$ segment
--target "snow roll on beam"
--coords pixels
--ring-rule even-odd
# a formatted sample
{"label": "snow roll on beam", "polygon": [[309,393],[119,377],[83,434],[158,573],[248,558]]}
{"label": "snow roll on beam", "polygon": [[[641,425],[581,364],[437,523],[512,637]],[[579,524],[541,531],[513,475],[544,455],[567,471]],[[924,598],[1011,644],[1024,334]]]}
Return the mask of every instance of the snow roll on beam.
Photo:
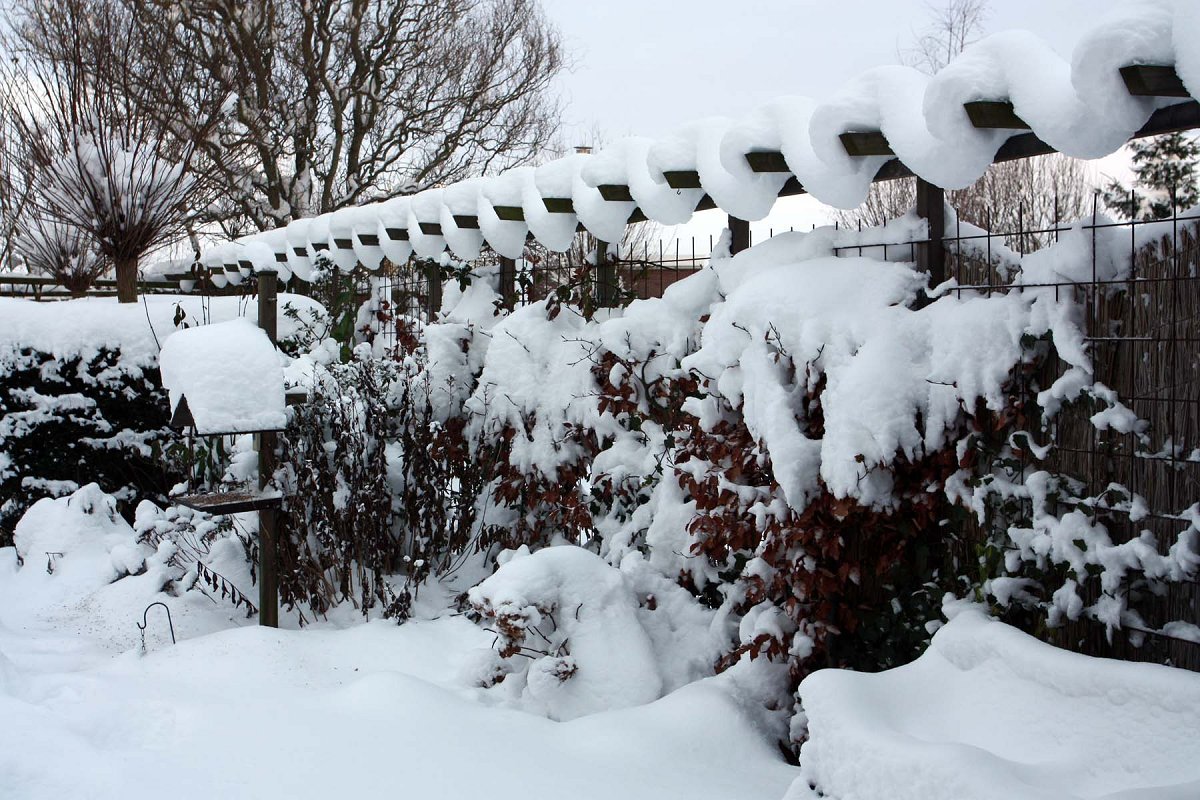
{"label": "snow roll on beam", "polygon": [[[1200,4],[1183,0],[1138,0],[1111,11],[1083,34],[1068,60],[1029,31],[1002,32],[973,43],[934,76],[901,66],[873,68],[845,84],[823,101],[793,97],[778,98],[740,119],[713,118],[690,123],[657,140],[633,137],[614,142],[594,155],[574,154],[542,164],[425,190],[417,194],[293,222],[285,229],[287,267],[306,281],[322,251],[344,270],[355,261],[375,269],[384,257],[400,265],[412,255],[438,259],[448,248],[455,257],[472,261],[487,246],[504,258],[519,259],[530,236],[552,251],[565,251],[581,227],[602,241],[619,242],[628,223],[648,220],[671,226],[684,223],[697,211],[718,208],[743,221],[764,219],[778,197],[807,192],[826,205],[850,209],[862,204],[872,183],[912,175],[943,189],[963,188],[978,180],[992,163],[1056,152],[1088,160],[1112,154],[1132,138],[1200,127],[1200,33]],[[238,281],[238,269],[226,274],[222,261],[221,280]]]}

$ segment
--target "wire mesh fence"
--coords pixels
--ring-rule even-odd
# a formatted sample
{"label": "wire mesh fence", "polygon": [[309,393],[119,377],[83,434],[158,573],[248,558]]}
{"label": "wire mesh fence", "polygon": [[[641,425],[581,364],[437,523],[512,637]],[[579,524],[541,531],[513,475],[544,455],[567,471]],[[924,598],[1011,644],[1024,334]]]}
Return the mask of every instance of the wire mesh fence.
{"label": "wire mesh fence", "polygon": [[[1097,427],[1085,406],[1069,406],[1052,420],[1049,432],[1053,447],[1043,468],[1082,481],[1084,496],[1101,497],[1121,486],[1144,502],[1105,502],[1090,510],[1119,544],[1151,531],[1161,553],[1171,548],[1200,495],[1200,235],[1196,232],[1200,215],[1176,212],[1167,219],[1111,222],[1098,215],[1075,225],[1057,224],[1047,228],[993,231],[958,222],[945,236],[946,275],[953,280],[946,290],[960,297],[1045,288],[1076,301],[1096,381],[1114,392],[1144,426],[1127,432]],[[1161,630],[1168,621],[1196,619],[1200,610],[1200,586],[1186,582],[1172,584],[1165,596],[1140,607],[1144,618],[1128,620],[1111,638],[1100,626],[1078,623],[1065,626],[1058,642],[1086,653],[1168,663],[1200,671],[1200,643],[1187,636],[1166,635]],[[1064,275],[1060,281],[1036,283],[1015,280],[1023,257],[1052,244],[1074,229],[1091,241],[1085,253],[1091,275]],[[914,259],[922,241],[898,242],[877,246],[878,253]],[[1055,360],[1036,379],[1040,387],[1048,387],[1069,367]],[[871,248],[845,247],[838,254],[855,255]],[[964,541],[964,558],[980,542]],[[1116,259],[1123,267],[1114,271],[1106,259]]]}

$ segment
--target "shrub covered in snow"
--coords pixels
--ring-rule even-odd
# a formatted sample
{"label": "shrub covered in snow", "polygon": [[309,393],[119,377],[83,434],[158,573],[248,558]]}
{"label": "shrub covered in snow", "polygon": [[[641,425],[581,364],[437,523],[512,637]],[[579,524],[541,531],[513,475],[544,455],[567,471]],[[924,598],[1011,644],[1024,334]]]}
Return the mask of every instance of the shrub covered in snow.
{"label": "shrub covered in snow", "polygon": [[[1185,513],[1176,546],[1161,551],[1148,535],[1120,545],[1085,515],[1104,499],[1081,496],[1078,483],[1046,471],[1047,428],[1067,406],[1086,405],[1093,425],[1136,431],[1140,425],[1112,392],[1095,382],[1074,293],[1040,288],[1045,283],[1091,279],[1093,261],[1104,276],[1119,276],[1124,242],[1082,228],[1065,235],[1056,247],[1008,264],[1015,284],[1007,293],[945,295],[926,305],[915,304],[925,276],[869,247],[857,258],[833,257],[835,246],[922,238],[921,221],[910,217],[862,234],[826,230],[781,236],[732,258],[718,253],[710,267],[672,286],[663,296],[592,317],[557,298],[501,313],[486,274],[448,293],[442,316],[418,331],[405,353],[411,376],[402,385],[426,403],[441,451],[472,455],[479,496],[455,499],[468,523],[447,550],[494,557],[497,547],[542,546],[560,537],[584,545],[616,565],[633,552],[717,612],[725,669],[746,655],[788,662],[796,679],[824,664],[877,669],[908,662],[926,647],[944,592],[990,598],[1001,610],[1025,603],[1051,625],[1086,617],[1110,627],[1138,621],[1133,605],[1168,582],[1193,579],[1197,572],[1195,526]],[[524,612],[516,613],[501,648],[511,656],[525,646]],[[550,671],[571,681],[567,661]]]}
{"label": "shrub covered in snow", "polygon": [[90,356],[76,354],[57,359],[53,353],[24,348],[0,358],[0,545],[24,512],[38,497],[59,497],[94,481],[121,499],[130,509],[144,498],[163,503],[169,488],[183,476],[178,466],[172,467],[165,454],[175,437],[167,427],[169,408],[156,369],[148,369],[125,363],[119,350],[103,349]]}
{"label": "shrub covered in snow", "polygon": [[724,638],[712,632],[713,612],[701,610],[684,590],[648,568],[636,553],[617,569],[584,548],[564,544],[530,554],[528,547],[501,553],[499,570],[468,592],[471,610],[496,637],[496,646],[481,657],[471,678],[531,710],[557,720],[568,720],[600,711],[644,704],[708,673]]}
{"label": "shrub covered in snow", "polygon": [[[317,363],[306,404],[293,408],[288,428],[281,436],[281,469],[276,479],[285,492],[280,579],[281,601],[290,608],[301,606],[317,616],[343,600],[353,602],[365,614],[373,607],[393,601],[385,577],[402,567],[402,540],[396,533],[395,489],[393,483],[396,429],[386,397],[397,375],[395,365],[385,361],[357,360],[347,363]],[[301,621],[308,619],[300,609]]]}
{"label": "shrub covered in snow", "polygon": [[[253,575],[247,557],[253,542],[231,518],[216,518],[181,508],[162,509],[146,500],[138,506],[132,527],[118,512],[118,500],[92,482],[61,498],[41,498],[26,512],[15,528],[15,548],[0,548],[6,570],[0,583],[0,605],[24,626],[46,625],[69,636],[99,635],[105,647],[124,650],[137,645],[139,633],[133,622],[150,603],[163,602],[171,608],[176,629],[196,632],[242,622],[257,609],[246,593],[252,591]],[[166,627],[149,635],[159,642],[168,643]]]}
{"label": "shrub covered in snow", "polygon": [[42,568],[49,575],[59,574],[58,580],[75,584],[74,591],[82,594],[144,569],[146,552],[138,546],[136,534],[118,513],[115,498],[103,492],[97,484],[93,483],[80,488],[67,497],[56,499],[43,498],[33,505],[16,526],[14,542],[18,558],[24,565]]}

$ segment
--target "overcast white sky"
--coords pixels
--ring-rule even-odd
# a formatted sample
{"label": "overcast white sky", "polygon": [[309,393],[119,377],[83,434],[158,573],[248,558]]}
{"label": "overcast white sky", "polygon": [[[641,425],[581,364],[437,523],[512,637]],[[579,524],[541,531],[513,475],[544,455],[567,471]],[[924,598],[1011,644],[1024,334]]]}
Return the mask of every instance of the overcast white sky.
{"label": "overcast white sky", "polygon": [[[689,120],[713,114],[739,116],[774,97],[799,94],[820,98],[833,94],[842,83],[870,67],[898,62],[898,53],[930,19],[930,3],[925,0],[629,0],[542,0],[547,16],[559,27],[576,62],[572,71],[561,78],[560,90],[566,105],[564,144],[586,143],[594,127],[610,138],[631,134],[658,136]],[[1017,28],[1034,31],[1067,58],[1081,31],[1098,15],[1118,5],[1122,0],[992,0],[984,34]],[[806,227],[826,220],[827,212],[810,199],[783,199],[762,227]],[[683,233],[703,235],[722,226],[719,213],[705,212]],[[1124,172],[1120,157],[1099,163],[1096,170],[1110,174]]]}

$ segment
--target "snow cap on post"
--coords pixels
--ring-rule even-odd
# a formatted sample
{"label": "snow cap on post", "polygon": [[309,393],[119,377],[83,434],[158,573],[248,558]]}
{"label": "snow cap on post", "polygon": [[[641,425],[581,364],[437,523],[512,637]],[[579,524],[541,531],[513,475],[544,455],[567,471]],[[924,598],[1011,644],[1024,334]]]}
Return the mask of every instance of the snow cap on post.
{"label": "snow cap on post", "polygon": [[353,250],[359,263],[369,270],[374,271],[378,269],[384,257],[384,253],[379,244],[379,202],[368,205],[343,209],[343,220],[347,214],[349,223]]}
{"label": "snow cap on post", "polygon": [[245,237],[240,240],[244,245],[244,257],[250,261],[255,273],[271,270],[276,272],[281,283],[286,283],[292,275],[287,258],[287,237],[285,228],[278,228]]}
{"label": "snow cap on post", "polygon": [[159,356],[160,370],[164,386],[169,393],[173,427],[194,427],[197,434],[210,435],[284,430],[286,424],[284,380],[278,353],[265,332],[244,317],[229,321],[182,330],[168,337]]}
{"label": "snow cap on post", "polygon": [[529,228],[525,221],[522,199],[524,183],[532,180],[532,167],[519,167],[483,181],[478,206],[478,217],[481,230],[491,248],[505,258],[516,259],[523,257]]}
{"label": "snow cap on post", "polygon": [[286,228],[286,238],[288,265],[293,274],[306,282],[312,278],[313,270],[308,251],[308,229],[311,223],[311,218],[301,218],[291,221]]}
{"label": "snow cap on post", "polygon": [[479,221],[480,194],[484,180],[476,178],[457,183],[445,188],[442,193],[442,204],[440,210],[440,224],[446,242],[456,258],[466,261],[474,260],[480,257],[484,240]]}

